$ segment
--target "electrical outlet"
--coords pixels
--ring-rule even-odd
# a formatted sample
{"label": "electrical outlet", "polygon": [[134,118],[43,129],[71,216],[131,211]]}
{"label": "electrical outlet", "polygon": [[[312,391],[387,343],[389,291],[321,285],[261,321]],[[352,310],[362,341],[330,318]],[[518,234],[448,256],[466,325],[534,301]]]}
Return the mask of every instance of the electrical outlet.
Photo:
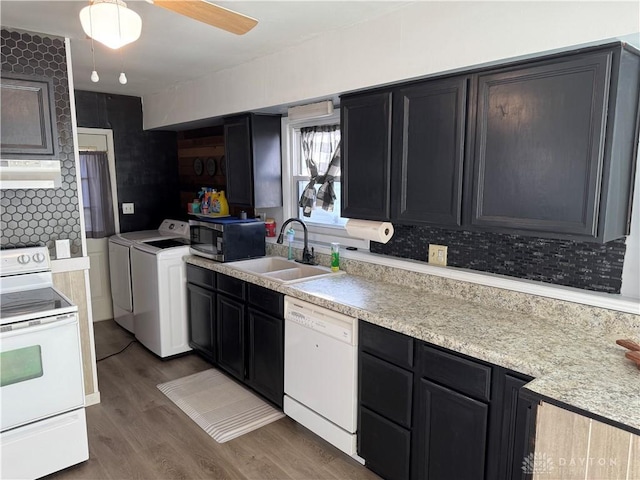
{"label": "electrical outlet", "polygon": [[134,203],[122,203],[122,213],[125,214],[134,214]]}
{"label": "electrical outlet", "polygon": [[447,266],[447,253],[448,247],[446,246],[434,244],[429,244],[429,254],[428,263],[434,265],[443,266]]}

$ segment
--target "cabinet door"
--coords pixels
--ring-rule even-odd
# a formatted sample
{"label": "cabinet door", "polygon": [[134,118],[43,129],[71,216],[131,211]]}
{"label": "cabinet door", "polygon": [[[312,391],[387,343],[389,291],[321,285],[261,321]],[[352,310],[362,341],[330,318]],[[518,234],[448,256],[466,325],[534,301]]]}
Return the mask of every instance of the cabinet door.
{"label": "cabinet door", "polygon": [[342,200],[342,209],[341,213],[343,217],[373,220],[389,220],[390,214],[391,121],[391,92],[384,92],[359,96],[342,98],[341,103],[341,128],[342,148],[341,152]]}
{"label": "cabinet door", "polygon": [[225,153],[227,188],[226,194],[228,202],[232,204],[252,206],[254,201],[253,192],[253,171],[252,167],[253,161],[251,143],[250,116],[242,116],[240,117],[235,117],[225,120],[224,130],[225,142]]}
{"label": "cabinet door", "polygon": [[216,324],[215,312],[216,308],[215,300],[216,294],[212,291],[187,283],[187,290],[188,317],[189,325],[189,346],[197,350],[211,361],[216,363],[216,344],[215,340]]}
{"label": "cabinet door", "polygon": [[410,372],[361,351],[359,361],[359,396],[360,404],[406,428],[411,428],[411,419],[413,388],[413,374]]}
{"label": "cabinet door", "polygon": [[284,358],[284,332],[283,319],[274,317],[260,312],[252,308],[248,308],[248,356],[247,383],[256,390],[281,408],[283,404]]}
{"label": "cabinet door", "polygon": [[512,68],[482,75],[477,78],[478,108],[477,112],[471,221],[474,225],[596,237],[602,168],[602,156],[609,84],[612,56],[611,52],[598,52],[551,61],[528,67]]}
{"label": "cabinet door", "polygon": [[533,402],[523,398],[520,394],[520,390],[528,381],[505,374],[505,380],[502,404],[502,422],[499,451],[496,456],[499,462],[499,478],[506,480],[531,479],[532,475],[523,472],[521,467],[526,456],[532,451],[530,447],[532,420],[532,410]]}
{"label": "cabinet door", "polygon": [[219,366],[240,380],[244,379],[245,368],[244,361],[245,356],[244,341],[244,333],[245,311],[243,302],[235,300],[224,295],[218,294],[217,298],[218,362]]}
{"label": "cabinet door", "polygon": [[387,480],[408,480],[410,475],[411,437],[411,431],[403,428],[370,410],[360,406],[359,415],[358,438],[358,454],[365,459],[367,467]]}
{"label": "cabinet door", "polygon": [[419,223],[445,225],[461,225],[461,211],[467,91],[467,77],[455,77],[442,80],[434,80],[393,91],[393,171],[392,209],[393,220],[413,224]]}
{"label": "cabinet door", "polygon": [[424,379],[420,379],[414,430],[417,441],[414,442],[414,455],[416,470],[415,478],[434,480],[481,480],[485,478],[485,464],[487,444],[488,405]]}

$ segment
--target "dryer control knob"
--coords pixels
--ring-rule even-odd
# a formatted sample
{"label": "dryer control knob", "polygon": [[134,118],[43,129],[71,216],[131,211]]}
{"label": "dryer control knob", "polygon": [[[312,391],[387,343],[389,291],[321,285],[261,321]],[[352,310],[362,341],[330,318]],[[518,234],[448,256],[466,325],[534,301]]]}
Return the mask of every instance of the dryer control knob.
{"label": "dryer control knob", "polygon": [[37,253],[33,255],[33,260],[37,263],[42,263],[45,259],[45,255],[41,253]]}
{"label": "dryer control knob", "polygon": [[30,261],[31,260],[29,255],[23,254],[17,258],[17,259],[20,264],[25,265],[29,263]]}

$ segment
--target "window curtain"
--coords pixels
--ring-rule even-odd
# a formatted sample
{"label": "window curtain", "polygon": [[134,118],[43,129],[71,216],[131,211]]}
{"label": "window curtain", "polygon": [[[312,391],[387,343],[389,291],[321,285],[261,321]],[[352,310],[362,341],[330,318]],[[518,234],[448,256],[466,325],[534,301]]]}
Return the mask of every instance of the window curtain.
{"label": "window curtain", "polygon": [[114,215],[107,152],[81,151],[80,156],[80,162],[85,222],[85,227],[87,238],[102,238],[115,234]]}
{"label": "window curtain", "polygon": [[[331,213],[336,198],[333,186],[336,177],[340,176],[340,125],[307,127],[301,129],[301,144],[303,157],[309,172],[310,180],[303,190],[299,203],[305,217],[310,217],[315,205]],[[321,184],[316,194],[316,184]]]}

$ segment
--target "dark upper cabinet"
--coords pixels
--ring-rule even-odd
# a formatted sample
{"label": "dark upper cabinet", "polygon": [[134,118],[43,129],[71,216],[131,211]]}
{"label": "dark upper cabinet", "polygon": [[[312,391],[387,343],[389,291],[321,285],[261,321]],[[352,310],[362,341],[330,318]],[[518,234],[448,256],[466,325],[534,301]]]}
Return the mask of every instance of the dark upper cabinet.
{"label": "dark upper cabinet", "polygon": [[281,127],[280,116],[272,115],[246,114],[228,118],[224,120],[225,153],[227,188],[226,195],[229,203],[236,205],[257,208],[265,208],[281,206],[282,202],[281,152],[280,135]]}
{"label": "dark upper cabinet", "polygon": [[342,142],[341,151],[342,217],[372,220],[389,220],[391,204],[390,184],[391,150],[391,92],[383,92],[346,97],[341,99],[341,136]]}
{"label": "dark upper cabinet", "polygon": [[462,209],[462,191],[467,93],[467,77],[454,77],[441,80],[428,81],[398,89],[393,94],[392,219],[400,223],[419,224],[460,225]]}
{"label": "dark upper cabinet", "polygon": [[363,95],[347,96],[342,98],[342,166],[343,200],[342,217],[378,220],[392,220],[399,223],[415,224],[460,225],[461,221],[463,167],[468,78],[464,76],[422,82],[387,91]]}
{"label": "dark upper cabinet", "polygon": [[459,75],[403,84],[392,88],[348,95],[341,98],[343,217],[387,221],[413,225],[420,224],[602,242],[618,239],[628,234],[639,133],[640,55],[619,43],[472,71]]}
{"label": "dark upper cabinet", "polygon": [[638,141],[638,101],[640,88],[639,57],[619,47],[565,56],[491,71],[474,76],[477,93],[477,116],[475,120],[474,165],[470,215],[471,225],[493,229],[554,234],[604,242],[627,235],[636,148]]}
{"label": "dark upper cabinet", "polygon": [[40,159],[45,160],[58,159],[58,135],[53,97],[54,93],[52,80],[44,77],[30,76],[2,72],[1,81],[1,130],[1,154],[3,158],[12,159]]}

